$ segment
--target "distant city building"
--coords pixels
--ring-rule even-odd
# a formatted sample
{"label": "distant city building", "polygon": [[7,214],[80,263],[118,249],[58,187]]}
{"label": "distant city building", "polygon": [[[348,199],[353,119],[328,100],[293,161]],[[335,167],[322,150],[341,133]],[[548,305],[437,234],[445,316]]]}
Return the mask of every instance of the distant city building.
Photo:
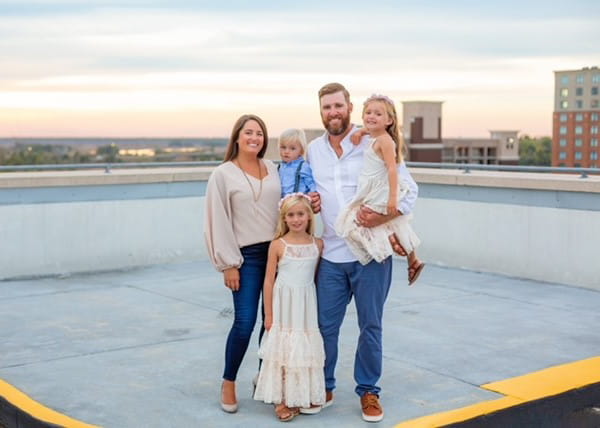
{"label": "distant city building", "polygon": [[155,156],[156,152],[156,149],[150,148],[140,148],[138,149],[119,149],[119,152],[118,152],[120,156],[136,156],[151,157]]}
{"label": "distant city building", "polygon": [[403,133],[407,147],[407,159],[411,161],[428,162],[465,163],[515,165],[519,163],[519,154],[518,131],[512,130],[506,130],[490,131],[490,138],[442,138],[442,115],[441,111],[442,101],[408,101],[403,103]]}
{"label": "distant city building", "polygon": [[441,132],[441,110],[442,102],[436,101],[407,101],[403,103],[403,124],[402,128],[403,134],[407,148],[407,159],[411,161],[420,162],[441,162],[443,147]]}
{"label": "distant city building", "polygon": [[552,156],[552,166],[585,167],[599,168],[600,163],[598,159],[600,151],[598,144],[600,123],[600,69],[596,66],[575,70],[555,71],[555,87],[553,121]]}
{"label": "distant city building", "polygon": [[490,131],[490,138],[451,138],[443,139],[443,146],[442,161],[446,163],[463,163],[478,164],[501,165],[517,165],[519,162],[519,152],[518,131],[514,130],[503,130],[499,131]]}

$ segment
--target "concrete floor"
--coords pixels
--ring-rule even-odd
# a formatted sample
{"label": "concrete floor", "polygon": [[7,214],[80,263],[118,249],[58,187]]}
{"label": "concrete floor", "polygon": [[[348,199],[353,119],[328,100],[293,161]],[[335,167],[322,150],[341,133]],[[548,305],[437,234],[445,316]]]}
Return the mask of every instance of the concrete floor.
{"label": "concrete floor", "polygon": [[[162,427],[279,426],[270,406],[251,400],[251,380],[257,368],[255,337],[244,361],[238,380],[239,412],[233,415],[223,413],[218,404],[225,338],[232,320],[232,299],[208,261],[147,267],[133,270],[46,279],[0,282],[0,378],[52,409],[82,421],[106,427]],[[406,287],[406,263],[395,260],[394,283],[385,310],[384,375],[380,383],[386,416],[378,426],[389,427],[406,420],[499,397],[495,393],[481,389],[480,385],[553,366],[600,355],[600,292],[563,285],[552,284],[427,265],[415,288]],[[342,330],[337,370],[338,384],[335,404],[317,415],[297,417],[293,426],[328,427],[374,426],[363,422],[352,376],[354,353],[357,338],[356,313],[351,302]]]}

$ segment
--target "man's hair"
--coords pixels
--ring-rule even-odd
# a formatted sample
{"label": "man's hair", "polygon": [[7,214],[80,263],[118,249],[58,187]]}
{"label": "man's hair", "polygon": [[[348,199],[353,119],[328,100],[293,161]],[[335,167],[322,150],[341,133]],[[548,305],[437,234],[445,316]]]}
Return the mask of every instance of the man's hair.
{"label": "man's hair", "polygon": [[343,93],[347,104],[350,104],[350,96],[348,91],[343,85],[339,83],[333,82],[334,83],[329,83],[325,85],[319,90],[318,94],[319,98],[319,103],[323,96],[339,92]]}

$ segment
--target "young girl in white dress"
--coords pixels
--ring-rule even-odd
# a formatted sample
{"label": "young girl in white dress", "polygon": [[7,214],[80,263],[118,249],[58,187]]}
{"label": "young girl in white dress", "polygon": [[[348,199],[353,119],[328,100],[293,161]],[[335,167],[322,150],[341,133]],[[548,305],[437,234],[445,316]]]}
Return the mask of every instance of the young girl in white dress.
{"label": "young girl in white dress", "polygon": [[364,152],[364,160],[358,184],[357,194],[351,202],[340,214],[336,223],[336,233],[344,238],[361,264],[366,264],[373,260],[381,262],[394,253],[389,238],[394,233],[407,254],[408,262],[408,278],[410,286],[416,281],[424,266],[423,262],[418,259],[415,249],[421,242],[409,224],[412,215],[401,215],[379,226],[370,228],[361,226],[356,221],[357,211],[364,205],[381,214],[392,214],[398,211],[398,204],[407,191],[407,187],[398,177],[397,166],[402,160],[402,140],[398,131],[398,123],[396,111],[392,100],[383,95],[372,95],[363,104],[363,116],[364,130],[372,137]]}
{"label": "young girl in white dress", "polygon": [[323,246],[322,240],[314,237],[314,217],[309,196],[301,193],[293,193],[281,199],[279,220],[275,239],[270,243],[263,293],[266,332],[259,350],[259,356],[262,360],[255,391],[254,399],[275,404],[275,415],[282,421],[289,421],[299,413],[317,413],[325,402],[324,365],[324,348],[318,325],[316,294],[314,279],[317,266]]}

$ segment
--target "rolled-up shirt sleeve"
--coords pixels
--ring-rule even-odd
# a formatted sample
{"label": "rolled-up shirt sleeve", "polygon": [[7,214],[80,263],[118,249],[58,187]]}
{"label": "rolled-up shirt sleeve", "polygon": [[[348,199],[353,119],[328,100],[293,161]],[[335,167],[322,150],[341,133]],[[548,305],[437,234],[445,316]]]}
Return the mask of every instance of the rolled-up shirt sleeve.
{"label": "rolled-up shirt sleeve", "polygon": [[205,241],[209,258],[217,270],[221,272],[228,268],[234,267],[239,268],[243,262],[243,258],[234,232],[233,225],[231,200],[224,175],[220,169],[215,169],[208,180],[205,202],[204,231]]}
{"label": "rolled-up shirt sleeve", "polygon": [[405,183],[408,188],[408,191],[403,198],[399,201],[398,208],[404,215],[410,214],[414,209],[418,195],[418,186],[412,177],[404,161],[402,161],[398,166],[398,172],[402,181]]}

